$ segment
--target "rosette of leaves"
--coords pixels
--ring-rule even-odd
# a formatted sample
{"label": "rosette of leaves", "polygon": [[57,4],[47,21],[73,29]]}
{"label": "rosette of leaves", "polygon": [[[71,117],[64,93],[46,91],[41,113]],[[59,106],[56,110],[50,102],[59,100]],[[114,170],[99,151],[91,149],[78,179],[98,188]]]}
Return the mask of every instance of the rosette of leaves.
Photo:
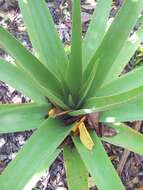
{"label": "rosette of leaves", "polygon": [[[121,74],[124,68],[140,44],[143,38],[143,28],[141,25],[137,31],[131,34],[133,28],[137,22],[143,7],[143,0],[126,0],[123,4],[115,18],[110,26],[108,26],[108,19],[112,4],[112,0],[99,0],[84,38],[82,40],[82,34],[80,0],[73,0],[72,9],[72,30],[71,49],[67,56],[54,25],[52,18],[46,5],[44,0],[39,1],[31,0],[19,0],[20,9],[35,53],[31,53],[17,40],[8,32],[0,26],[0,47],[12,56],[14,60],[14,64],[9,64],[4,60],[0,59],[0,80],[1,80],[11,85],[33,100],[30,104],[20,104],[0,105],[0,133],[6,133],[37,129],[19,152],[14,160],[9,164],[0,177],[0,190],[12,190],[31,189],[37,178],[44,171],[48,168],[62,150],[64,157],[68,186],[70,190],[85,190],[89,189],[88,182],[89,173],[95,182],[98,189],[103,190],[107,190],[114,189],[121,190],[125,189],[119,177],[106,153],[102,144],[103,141],[122,147],[139,154],[143,155],[143,135],[129,127],[127,123],[143,119],[143,68],[140,67],[121,76]],[[111,134],[104,134],[104,128],[108,129]]]}

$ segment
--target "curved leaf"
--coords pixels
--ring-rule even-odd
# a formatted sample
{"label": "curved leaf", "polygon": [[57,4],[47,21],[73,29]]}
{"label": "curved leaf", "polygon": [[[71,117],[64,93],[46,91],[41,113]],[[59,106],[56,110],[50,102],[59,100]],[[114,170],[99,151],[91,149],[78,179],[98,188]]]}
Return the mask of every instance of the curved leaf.
{"label": "curved leaf", "polygon": [[46,4],[43,0],[41,1],[37,1],[33,0],[27,1],[27,3],[26,4],[24,0],[19,0],[19,3],[23,18],[27,27],[28,33],[33,46],[36,50],[37,56],[42,63],[47,67],[48,67],[53,74],[60,79],[61,77],[61,73],[63,76],[63,67],[66,71],[68,61],[64,51],[64,47],[60,41],[58,34],[56,30],[50,13],[48,8]]}
{"label": "curved leaf", "polygon": [[[95,145],[91,151],[85,148],[85,146],[80,142],[79,137],[73,137],[73,140],[76,147],[84,163],[89,171],[97,186],[99,190],[108,190],[115,189],[115,186],[117,190],[125,190],[125,189],[118,176],[113,166],[106,153],[100,140],[95,133],[92,133],[91,136],[94,141]],[[106,179],[106,183],[105,181]]]}
{"label": "curved leaf", "polygon": [[29,180],[27,180],[26,185],[25,185],[23,190],[31,190],[29,189],[35,190],[31,187],[35,187],[35,185],[39,179],[41,179],[42,176],[45,175],[45,174],[49,168],[50,166],[55,160],[58,156],[60,152],[60,150],[56,150],[52,155],[48,156],[48,159],[46,155],[40,162],[38,166],[35,170],[36,171],[33,171],[29,172]]}
{"label": "curved leaf", "polygon": [[81,21],[80,3],[80,0],[75,0],[77,1],[73,1],[72,19],[72,43],[71,48],[70,63],[68,68],[67,79],[68,86],[75,101],[76,101],[77,97],[79,93],[79,89],[81,88],[82,80],[82,46]]}
{"label": "curved leaf", "polygon": [[109,122],[107,123],[116,122],[121,122],[130,121],[143,120],[143,97],[141,97],[139,98],[131,101],[110,110],[103,112],[100,113],[100,122]]}
{"label": "curved leaf", "polygon": [[9,33],[4,29],[1,26],[0,29],[0,47],[1,47],[6,51],[16,60],[16,64],[25,71],[35,80],[48,91],[48,90],[55,94],[57,97],[60,96],[60,91],[61,93],[62,88],[61,84],[47,68],[38,61],[38,59],[37,59],[17,40]]}
{"label": "curved leaf", "polygon": [[85,100],[88,93],[92,84],[92,82],[93,82],[96,71],[97,67],[96,69],[97,65],[96,64],[92,71],[85,83],[83,84],[81,89],[80,92],[80,99],[78,103],[78,106],[77,107],[81,105],[83,101],[84,103],[84,99]]}
{"label": "curved leaf", "polygon": [[115,123],[117,124],[109,124],[109,127],[111,127],[116,129],[118,134],[116,136],[112,137],[102,137],[102,140],[110,143],[124,148],[134,152],[138,154],[139,154],[143,155],[143,134],[140,133],[136,131],[124,124],[120,123]]}
{"label": "curved leaf", "polygon": [[49,105],[43,105],[39,106],[35,104],[25,104],[27,105],[21,104],[17,105],[12,104],[12,105],[7,104],[5,105],[0,105],[0,133],[7,133],[21,131],[29,130],[37,128],[45,119],[45,117],[47,114],[50,107]]}
{"label": "curved leaf", "polygon": [[21,149],[16,157],[8,166],[4,171],[0,177],[0,181],[1,189],[6,190],[10,189],[13,190],[19,190],[23,189],[32,176],[33,177],[41,166],[42,165],[46,162],[48,163],[47,168],[51,162],[51,156],[53,155],[57,148],[64,139],[69,133],[71,129],[71,127],[66,127],[60,122],[56,120],[49,119],[44,122]]}
{"label": "curved leaf", "polygon": [[36,84],[36,82],[31,79],[29,75],[28,75],[17,67],[11,64],[10,64],[5,61],[0,59],[0,80],[1,80],[9,84],[21,92],[25,95],[31,98],[37,103],[39,104],[46,103],[46,100],[44,96],[41,92],[41,91]]}
{"label": "curved leaf", "polygon": [[87,169],[86,169],[84,164],[80,157],[80,156],[77,151],[73,146],[72,148],[69,146],[65,146],[64,149],[64,160],[66,172],[66,174],[68,182],[68,186],[69,190],[76,190],[74,189],[83,190],[88,190],[88,174]]}
{"label": "curved leaf", "polygon": [[142,67],[138,67],[140,68],[135,69],[124,75],[112,81],[97,91],[96,95],[99,96],[105,96],[117,94],[131,90],[135,88],[137,88],[141,86],[142,86],[143,82],[143,69]]}
{"label": "curved leaf", "polygon": [[[138,18],[140,13],[143,8],[143,0],[128,0],[124,1],[123,5],[107,32],[104,38],[100,47],[99,47],[85,71],[84,78],[84,80],[87,80],[87,76],[89,76],[93,67],[96,62],[97,58],[98,59],[100,60],[98,64],[97,71],[95,77],[95,79],[92,85],[92,88],[90,89],[89,96],[92,96],[103,83],[105,81],[107,74],[108,76],[109,71],[124,45],[130,33]],[[129,22],[124,22],[122,21],[126,20]]]}
{"label": "curved leaf", "polygon": [[98,97],[94,97],[87,99],[87,100],[84,104],[82,109],[70,112],[70,115],[74,116],[79,115],[86,114],[94,112],[99,112],[104,111],[115,108],[125,103],[138,98],[142,96],[143,94],[143,86],[136,88],[126,92],[120,93],[122,94],[117,94],[109,96]]}
{"label": "curved leaf", "polygon": [[121,73],[126,65],[130,60],[131,58],[134,54],[137,49],[142,41],[143,41],[143,25],[142,27],[138,29],[138,31],[134,33],[124,45],[122,49],[114,62],[114,63],[110,69],[110,70],[104,82],[104,84],[106,84],[115,79],[118,78],[118,77]]}
{"label": "curved leaf", "polygon": [[[91,19],[90,24],[86,33],[85,37],[83,41],[83,50],[82,52],[84,68],[85,68],[90,61],[97,49],[101,43],[104,37],[106,28],[107,27],[107,23],[109,15],[109,13],[111,9],[112,0],[99,0],[97,3],[97,4]],[[102,12],[102,17],[101,15]]]}

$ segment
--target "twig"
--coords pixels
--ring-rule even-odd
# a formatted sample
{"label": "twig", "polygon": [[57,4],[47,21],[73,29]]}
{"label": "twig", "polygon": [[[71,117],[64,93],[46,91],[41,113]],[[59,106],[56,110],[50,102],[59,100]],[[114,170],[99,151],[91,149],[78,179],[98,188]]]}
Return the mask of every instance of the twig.
{"label": "twig", "polygon": [[124,150],[122,156],[117,170],[120,176],[121,176],[123,170],[126,162],[130,154],[130,151],[126,150]]}

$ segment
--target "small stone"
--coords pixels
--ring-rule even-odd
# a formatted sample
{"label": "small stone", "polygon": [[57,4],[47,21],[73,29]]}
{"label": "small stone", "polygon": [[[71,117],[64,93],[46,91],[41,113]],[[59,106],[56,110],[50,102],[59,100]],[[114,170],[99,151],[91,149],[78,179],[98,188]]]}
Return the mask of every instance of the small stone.
{"label": "small stone", "polygon": [[7,159],[9,157],[6,155],[1,154],[0,157],[0,161],[3,161]]}
{"label": "small stone", "polygon": [[58,187],[54,190],[67,190],[67,188],[63,187]]}
{"label": "small stone", "polygon": [[12,161],[14,158],[15,160],[16,154],[16,153],[12,153],[11,156]]}
{"label": "small stone", "polygon": [[16,139],[19,143],[20,147],[21,146],[26,143],[25,142],[25,141],[23,136],[21,135],[20,135],[16,137]]}
{"label": "small stone", "polygon": [[4,138],[1,138],[0,141],[0,149],[5,143],[5,142]]}

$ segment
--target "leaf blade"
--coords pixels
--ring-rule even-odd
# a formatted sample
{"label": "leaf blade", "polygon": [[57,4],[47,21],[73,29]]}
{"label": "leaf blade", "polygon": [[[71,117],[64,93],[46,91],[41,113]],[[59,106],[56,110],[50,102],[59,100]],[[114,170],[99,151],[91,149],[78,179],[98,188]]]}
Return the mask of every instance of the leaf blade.
{"label": "leaf blade", "polygon": [[[18,40],[14,38],[11,34],[1,27],[0,28],[0,46],[12,56],[16,61],[15,63],[22,69],[30,75],[33,79],[34,80],[36,80],[43,89],[47,89],[43,92],[49,94],[53,94],[53,96],[57,96],[60,99],[62,95],[62,94],[61,90],[63,89],[60,82],[58,80],[45,66],[40,63],[38,59],[31,54]],[[14,46],[15,48],[12,47]]]}
{"label": "leaf blade", "polygon": [[[82,50],[83,62],[85,68],[90,61],[94,54],[98,48],[104,37],[106,28],[107,27],[107,23],[109,14],[111,7],[112,1],[110,0],[105,0],[107,1],[101,0],[97,3],[97,4],[91,19],[90,24],[86,33],[85,37],[83,41],[83,52]],[[101,11],[102,13],[102,18],[101,15]]]}
{"label": "leaf blade", "polygon": [[[41,105],[39,106],[35,104],[25,104],[27,105],[20,104],[22,105],[14,104],[10,105],[5,104],[7,105],[0,105],[0,133],[5,133],[21,131],[29,130],[37,128],[45,119],[45,117],[47,114],[50,107],[49,105]],[[32,122],[31,120],[32,117]]]}
{"label": "leaf blade", "polygon": [[[11,188],[11,190],[21,190],[28,181],[34,174],[37,169],[40,162],[40,160],[42,160],[49,157],[50,156],[54,153],[56,149],[65,137],[69,134],[71,127],[67,128],[60,122],[56,120],[49,119],[43,123],[27,142],[16,157],[14,161],[10,163],[3,173],[0,177],[0,181],[1,187],[4,190]],[[16,179],[18,180],[12,180],[14,179],[12,178]],[[31,148],[32,146],[32,150],[31,152]],[[13,178],[10,177],[13,176]],[[30,171],[29,169],[30,166]],[[22,172],[25,171],[24,173]]]}
{"label": "leaf blade", "polygon": [[102,137],[102,140],[115,145],[118,146],[125,148],[138,154],[143,155],[143,151],[142,147],[143,141],[143,135],[140,133],[134,130],[126,125],[121,123],[116,123],[118,124],[109,124],[108,126],[116,129],[117,131],[118,132],[116,136],[110,138],[106,137]]}
{"label": "leaf blade", "polygon": [[[87,169],[86,169],[84,164],[81,159],[79,154],[78,153],[75,148],[71,148],[67,146],[65,146],[64,149],[64,160],[66,172],[67,177],[68,181],[68,184],[69,190],[76,190],[74,189],[83,190],[88,190],[88,174]],[[78,176],[77,174],[78,172]]]}
{"label": "leaf blade", "polygon": [[142,86],[143,80],[143,68],[141,67],[138,68],[131,71],[126,74],[125,74],[120,77],[119,77],[116,79],[105,85],[100,89],[99,90],[98,92],[97,90],[97,96],[107,96],[112,94],[112,95],[128,91],[138,87]]}
{"label": "leaf blade", "polygon": [[60,150],[56,150],[55,152],[46,159],[44,159],[40,162],[42,163],[39,163],[38,168],[37,167],[35,172],[36,174],[32,176],[31,174],[31,179],[28,181],[27,181],[26,185],[25,185],[23,190],[27,190],[32,188],[33,187],[34,187],[37,182],[42,176],[42,175],[46,173],[46,172],[49,168],[50,166],[58,156],[60,152]]}
{"label": "leaf blade", "polygon": [[[30,37],[32,43],[39,57],[39,59],[45,66],[49,68],[52,73],[60,79],[61,77],[61,73],[63,76],[63,72],[62,68],[66,69],[68,65],[68,61],[64,51],[64,48],[59,38],[57,31],[56,31],[52,17],[46,4],[44,1],[37,1],[31,0],[26,3],[22,0],[18,0],[19,4],[23,17],[25,23],[27,27],[28,33]],[[44,32],[43,34],[43,30],[44,28]]]}
{"label": "leaf blade", "polygon": [[[130,60],[133,55],[139,46],[140,44],[143,40],[143,27],[141,26],[138,30],[138,31],[133,34],[125,43],[122,49],[117,57],[108,74],[105,80],[105,83],[103,84],[106,84],[115,79],[118,78],[118,77],[121,73],[126,65]],[[112,76],[112,80],[111,78],[110,76]]]}
{"label": "leaf blade", "polygon": [[99,112],[104,111],[115,108],[119,106],[121,106],[125,103],[130,102],[132,100],[134,100],[142,96],[143,94],[143,86],[140,86],[140,87],[130,90],[126,92],[121,93],[109,96],[97,97],[93,97],[86,100],[84,104],[82,109],[76,110],[69,113],[73,116],[79,115],[86,114],[87,114],[95,112]]}
{"label": "leaf blade", "polygon": [[[78,137],[73,137],[73,140],[76,147],[80,155],[89,171],[92,177],[95,181],[98,188],[102,190],[107,190],[114,189],[115,186],[118,190],[125,190],[116,172],[107,155],[100,140],[96,135],[92,133],[91,136],[95,143],[95,146],[94,146],[92,151],[87,150],[82,144],[79,139]],[[105,184],[105,180],[106,178],[106,182]]]}
{"label": "leaf blade", "polygon": [[[74,99],[76,99],[79,93],[79,88],[81,87],[82,79],[82,46],[81,21],[80,3],[80,0],[75,0],[77,1],[73,1],[72,19],[72,41],[71,50],[70,63],[68,68],[67,79],[68,85],[72,95],[73,95]],[[76,78],[73,77],[76,76]]]}
{"label": "leaf blade", "polygon": [[41,104],[46,103],[46,100],[44,96],[39,89],[36,84],[31,78],[30,80],[30,76],[29,76],[17,67],[13,65],[8,63],[5,61],[0,59],[0,80],[1,80],[11,85],[15,88],[21,92],[25,95],[31,98],[38,104]]}
{"label": "leaf blade", "polygon": [[143,97],[141,97],[137,99],[126,103],[117,107],[118,108],[111,109],[107,111],[103,112],[100,113],[100,122],[105,122],[109,123],[114,122],[123,122],[141,120],[143,119],[143,108],[142,110],[143,106]]}
{"label": "leaf blade", "polygon": [[[90,90],[89,95],[90,96],[92,96],[100,87],[105,80],[106,77],[110,69],[118,55],[129,35],[138,18],[139,15],[143,7],[143,1],[141,0],[134,1],[132,0],[131,1],[127,0],[128,1],[125,1],[121,9],[110,27],[107,32],[103,40],[101,45],[98,49],[98,50],[93,57],[85,72],[84,77],[85,80],[90,73],[95,63],[96,59],[100,59],[95,77],[95,79]],[[124,20],[128,20],[128,22],[126,23],[122,21]],[[107,51],[103,51],[103,49],[105,50]]]}

